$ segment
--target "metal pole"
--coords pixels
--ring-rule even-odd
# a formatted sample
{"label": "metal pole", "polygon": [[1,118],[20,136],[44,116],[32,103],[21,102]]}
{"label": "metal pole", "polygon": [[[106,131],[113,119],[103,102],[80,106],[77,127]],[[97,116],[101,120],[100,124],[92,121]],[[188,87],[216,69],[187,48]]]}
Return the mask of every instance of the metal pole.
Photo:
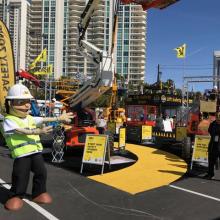
{"label": "metal pole", "polygon": [[46,76],[45,83],[45,104],[44,102],[45,108],[45,118],[46,116],[46,109],[47,105],[46,107],[47,94],[47,88],[48,76]]}
{"label": "metal pole", "polygon": [[188,111],[189,103],[189,97],[188,84],[188,80],[186,85],[187,99],[187,109]]}
{"label": "metal pole", "polygon": [[[52,100],[51,94],[52,96],[52,92],[51,89],[52,91],[51,77],[49,77],[49,101],[51,104],[51,98]],[[53,116],[51,114],[51,105],[49,105],[49,109],[50,107],[49,112],[49,117]]]}

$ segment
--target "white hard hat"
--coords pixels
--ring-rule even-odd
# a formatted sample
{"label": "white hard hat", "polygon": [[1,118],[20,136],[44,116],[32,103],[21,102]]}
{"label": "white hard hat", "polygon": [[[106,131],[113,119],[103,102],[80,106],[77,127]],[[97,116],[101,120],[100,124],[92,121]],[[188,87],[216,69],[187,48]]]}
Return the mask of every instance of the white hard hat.
{"label": "white hard hat", "polygon": [[56,98],[53,98],[52,101],[56,102]]}
{"label": "white hard hat", "polygon": [[25,86],[19,83],[20,84],[16,84],[12,86],[9,90],[7,95],[6,98],[7,99],[11,100],[12,99],[32,99],[33,97],[30,92],[28,88]]}

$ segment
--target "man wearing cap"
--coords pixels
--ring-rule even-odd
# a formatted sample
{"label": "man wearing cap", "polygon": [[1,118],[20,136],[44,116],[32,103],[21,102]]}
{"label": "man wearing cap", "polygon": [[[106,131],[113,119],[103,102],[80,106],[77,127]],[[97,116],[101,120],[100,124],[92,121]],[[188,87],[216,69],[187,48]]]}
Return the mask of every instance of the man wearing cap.
{"label": "man wearing cap", "polygon": [[14,159],[12,175],[12,185],[10,191],[10,197],[5,204],[5,208],[9,210],[19,210],[23,205],[23,201],[22,199],[25,195],[29,180],[30,172],[33,172],[32,197],[33,202],[47,204],[52,202],[52,197],[46,192],[46,184],[47,174],[42,155],[43,146],[40,142],[39,134],[47,134],[51,132],[52,128],[51,126],[43,127],[38,126],[46,122],[60,121],[69,122],[73,117],[72,113],[65,113],[58,117],[54,118],[33,117],[29,115],[30,107],[30,101],[33,97],[27,87],[21,84],[17,84],[11,87],[6,98],[5,105],[7,114],[3,123],[3,131],[6,142],[11,154],[11,157]]}

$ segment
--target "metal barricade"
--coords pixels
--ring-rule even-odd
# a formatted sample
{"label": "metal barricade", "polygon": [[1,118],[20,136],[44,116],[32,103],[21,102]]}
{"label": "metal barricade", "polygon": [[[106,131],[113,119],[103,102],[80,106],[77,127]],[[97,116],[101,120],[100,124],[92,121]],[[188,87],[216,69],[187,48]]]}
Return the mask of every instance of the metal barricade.
{"label": "metal barricade", "polygon": [[55,127],[54,132],[53,141],[52,158],[52,162],[59,163],[64,161],[63,158],[64,154],[65,140],[64,130],[62,126],[59,125]]}

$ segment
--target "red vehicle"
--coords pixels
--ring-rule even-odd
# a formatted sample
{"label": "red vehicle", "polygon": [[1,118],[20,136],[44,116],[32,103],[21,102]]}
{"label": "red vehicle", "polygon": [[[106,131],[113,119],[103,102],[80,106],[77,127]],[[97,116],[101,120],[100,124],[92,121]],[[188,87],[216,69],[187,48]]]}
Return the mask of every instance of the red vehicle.
{"label": "red vehicle", "polygon": [[[153,127],[153,132],[158,133],[163,132],[167,132],[169,131],[169,135],[174,132],[175,126],[173,122],[176,117],[180,107],[182,106],[182,97],[169,93],[166,93],[165,90],[157,90],[141,95],[132,95],[127,98],[126,103],[127,130],[127,141],[134,141],[141,142],[141,129],[142,125],[149,125]],[[165,126],[163,120],[165,120],[165,116],[167,118],[166,122],[166,129],[162,126]],[[168,128],[168,123],[170,123],[169,130]],[[169,120],[168,118],[172,118],[173,120]]]}
{"label": "red vehicle", "polygon": [[99,133],[95,126],[95,113],[90,109],[86,108],[75,112],[75,117],[70,125],[65,126],[66,132],[66,146],[69,147],[83,147],[85,144],[86,135],[89,134],[99,134]]}
{"label": "red vehicle", "polygon": [[153,105],[127,105],[126,107],[127,125],[146,125],[155,126],[155,122],[157,114],[157,107]]}

